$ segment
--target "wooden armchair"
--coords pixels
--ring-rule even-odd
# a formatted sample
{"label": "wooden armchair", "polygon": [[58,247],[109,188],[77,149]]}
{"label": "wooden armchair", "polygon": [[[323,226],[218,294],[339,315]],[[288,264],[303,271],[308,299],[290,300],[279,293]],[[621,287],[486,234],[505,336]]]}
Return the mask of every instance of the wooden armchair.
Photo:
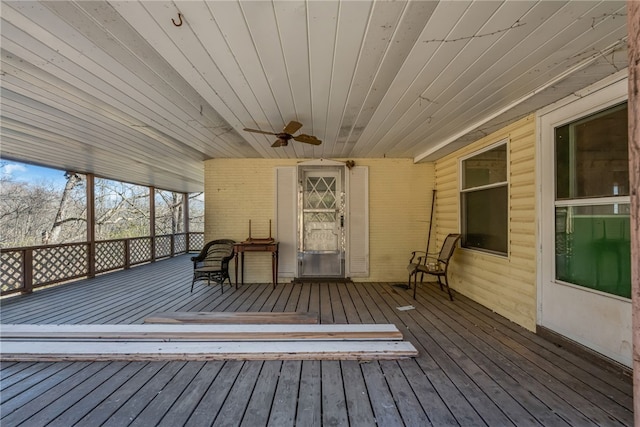
{"label": "wooden armchair", "polygon": [[206,278],[210,286],[212,280],[216,283],[220,284],[222,292],[224,280],[229,280],[229,284],[231,284],[229,273],[229,261],[234,257],[234,247],[235,241],[227,239],[221,239],[208,242],[203,248],[198,256],[191,258],[194,266],[191,293],[197,279]]}
{"label": "wooden armchair", "polygon": [[[435,275],[442,291],[444,286],[446,287],[450,300],[453,301],[451,289],[449,288],[447,275],[449,264],[457,243],[460,238],[460,234],[449,234],[444,241],[441,249],[438,254],[430,254],[420,251],[414,251],[407,267],[409,274],[408,283],[409,289],[411,286],[411,279],[413,275],[414,283],[413,298],[416,299],[417,279],[417,275],[420,274],[420,284],[423,280],[424,274]],[[441,277],[444,277],[444,284],[441,280]]]}

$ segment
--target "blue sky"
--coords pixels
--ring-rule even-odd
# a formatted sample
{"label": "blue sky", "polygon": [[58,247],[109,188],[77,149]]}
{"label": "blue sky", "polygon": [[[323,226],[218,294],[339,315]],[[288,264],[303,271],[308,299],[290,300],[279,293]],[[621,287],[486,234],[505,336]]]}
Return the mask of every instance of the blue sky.
{"label": "blue sky", "polygon": [[31,183],[37,183],[50,182],[57,188],[63,188],[65,184],[66,180],[64,176],[64,171],[27,164],[14,161],[4,160],[4,164],[0,171],[3,177],[9,176],[15,181]]}

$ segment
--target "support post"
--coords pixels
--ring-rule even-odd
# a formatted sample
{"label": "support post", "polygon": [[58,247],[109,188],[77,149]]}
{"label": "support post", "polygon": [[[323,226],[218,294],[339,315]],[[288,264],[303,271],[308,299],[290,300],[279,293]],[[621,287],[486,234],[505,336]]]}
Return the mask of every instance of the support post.
{"label": "support post", "polygon": [[190,243],[190,238],[189,221],[190,217],[189,206],[189,193],[184,192],[183,195],[183,231],[185,234],[185,253],[189,253]]}
{"label": "support post", "polygon": [[630,217],[631,239],[631,271],[632,293],[633,341],[634,417],[636,425],[640,425],[640,196],[639,192],[640,184],[640,3],[636,0],[627,0],[627,9],[628,52],[629,74],[628,80],[629,90],[628,108],[629,120],[629,161],[630,195],[631,213]]}
{"label": "support post", "polygon": [[86,206],[87,210],[86,219],[87,226],[86,237],[89,245],[88,248],[88,277],[91,278],[95,277],[96,269],[96,246],[95,223],[95,176],[90,173],[86,175]]}
{"label": "support post", "polygon": [[151,253],[151,262],[156,262],[156,235],[155,231],[156,227],[155,219],[156,215],[155,210],[156,212],[155,205],[155,187],[151,186],[149,188],[150,199],[149,203],[150,211],[150,231]]}

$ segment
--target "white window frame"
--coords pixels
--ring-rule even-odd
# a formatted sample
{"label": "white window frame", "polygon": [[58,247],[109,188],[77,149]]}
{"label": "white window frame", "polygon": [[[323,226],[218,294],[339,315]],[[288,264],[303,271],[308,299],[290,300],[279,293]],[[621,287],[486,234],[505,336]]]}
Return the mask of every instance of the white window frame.
{"label": "white window frame", "polygon": [[[507,216],[509,219],[510,179],[510,142],[509,138],[504,138],[500,140],[459,158],[459,173],[458,180],[460,212],[459,219],[461,233],[464,241],[465,226],[464,207],[462,201],[462,194],[477,191],[506,186],[507,190]],[[463,181],[464,169],[464,162],[485,152],[495,149],[504,144],[506,151],[506,180],[499,182],[465,189]],[[510,236],[509,238],[510,228],[507,222],[506,227],[507,249],[504,253],[481,248],[470,247],[461,245],[462,249],[473,251],[505,258],[509,258],[510,248]]]}

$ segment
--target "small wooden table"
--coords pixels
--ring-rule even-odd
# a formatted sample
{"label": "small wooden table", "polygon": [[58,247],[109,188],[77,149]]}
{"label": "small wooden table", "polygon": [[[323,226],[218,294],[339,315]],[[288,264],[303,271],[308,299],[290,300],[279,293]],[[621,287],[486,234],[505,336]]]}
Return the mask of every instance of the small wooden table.
{"label": "small wooden table", "polygon": [[235,284],[237,289],[238,283],[238,254],[240,254],[241,266],[241,284],[244,284],[244,256],[245,252],[272,252],[272,275],[273,287],[275,288],[277,282],[278,266],[278,247],[279,243],[268,239],[257,239],[255,240],[243,241],[234,245],[235,273]]}

